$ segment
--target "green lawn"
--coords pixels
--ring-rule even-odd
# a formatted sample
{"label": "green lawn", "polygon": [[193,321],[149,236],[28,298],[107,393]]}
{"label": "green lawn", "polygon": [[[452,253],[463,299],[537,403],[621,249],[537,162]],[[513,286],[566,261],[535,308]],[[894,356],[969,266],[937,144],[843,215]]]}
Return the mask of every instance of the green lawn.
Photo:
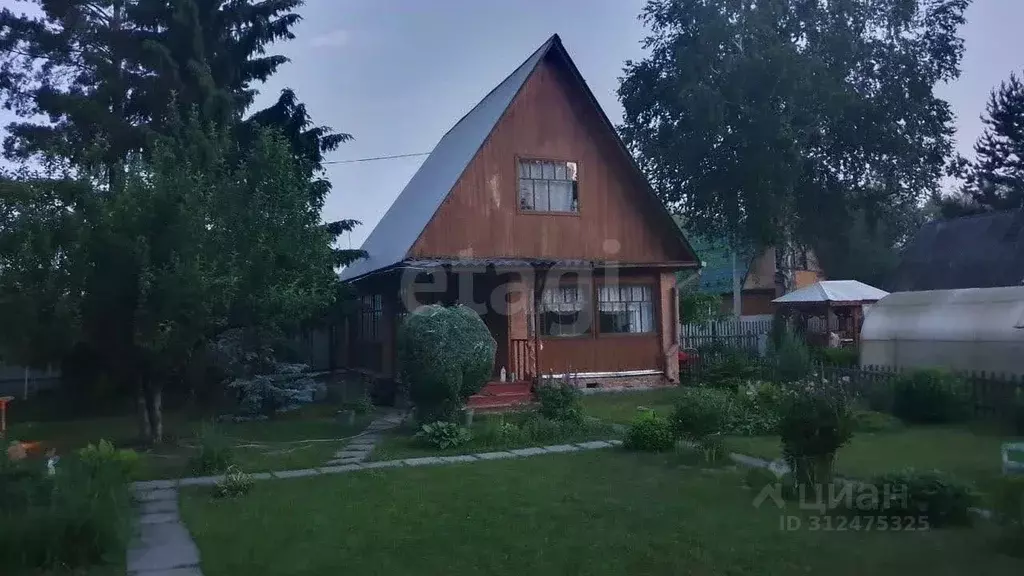
{"label": "green lawn", "polygon": [[[909,467],[925,470],[937,469],[974,483],[983,491],[1001,474],[1001,444],[1022,439],[974,431],[960,427],[908,427],[897,431],[876,433],[856,433],[850,443],[838,452],[837,469],[841,475],[865,479],[876,475]],[[772,459],[780,457],[781,452],[778,437],[733,437],[728,440],[728,448],[735,452]]]}
{"label": "green lawn", "polygon": [[827,574],[840,576],[975,575],[1011,575],[1024,573],[1024,563],[995,553],[986,527],[926,532],[782,531],[779,510],[768,504],[755,509],[751,492],[742,486],[742,473],[726,469],[710,472],[671,466],[672,457],[643,455],[607,450],[584,453],[434,467],[378,470],[305,479],[257,483],[249,497],[213,502],[208,488],[185,489],[182,495],[182,514],[200,549],[205,576],[357,574],[364,575],[548,575],[679,574],[718,575]]}
{"label": "green lawn", "polygon": [[636,415],[638,408],[642,407],[652,409],[661,414],[666,416],[670,414],[675,400],[679,392],[677,386],[660,390],[654,390],[635,392],[609,393],[595,394],[584,396],[582,400],[586,414],[605,421],[621,424],[629,424]]}
{"label": "green lawn", "polygon": [[415,430],[407,428],[397,429],[385,435],[371,455],[371,460],[388,460],[426,456],[466,454],[505,450],[544,445],[571,443],[600,439],[604,440],[617,438],[621,435],[611,424],[593,421],[583,425],[580,430],[569,434],[531,439],[524,438],[511,441],[497,441],[487,435],[486,431],[489,421],[504,420],[518,424],[530,417],[531,413],[513,413],[515,414],[478,416],[471,427],[472,438],[468,443],[452,449],[440,450],[423,444],[414,436]]}
{"label": "green lawn", "polygon": [[[216,426],[233,443],[236,463],[245,470],[252,472],[305,468],[323,465],[353,435],[365,428],[373,415],[358,416],[354,427],[340,422],[331,416],[338,408],[329,404],[318,404],[266,421],[223,423]],[[133,416],[113,417],[66,421],[11,424],[9,438],[25,441],[41,441],[47,447],[54,447],[59,454],[67,454],[87,444],[106,438],[119,446],[136,447],[143,456],[139,479],[157,479],[191,476],[187,460],[196,450],[196,432],[201,424],[197,421],[190,421],[181,413],[167,413],[165,417],[165,444],[150,448],[138,446],[137,422]]]}

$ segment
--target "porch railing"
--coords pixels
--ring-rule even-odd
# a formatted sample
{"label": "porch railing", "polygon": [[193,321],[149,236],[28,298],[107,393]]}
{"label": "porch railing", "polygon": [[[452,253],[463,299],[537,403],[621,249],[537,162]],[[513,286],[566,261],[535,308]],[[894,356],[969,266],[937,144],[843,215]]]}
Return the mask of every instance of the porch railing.
{"label": "porch railing", "polygon": [[510,362],[511,372],[515,374],[517,380],[529,380],[535,377],[535,362],[533,354],[533,343],[527,339],[511,339]]}

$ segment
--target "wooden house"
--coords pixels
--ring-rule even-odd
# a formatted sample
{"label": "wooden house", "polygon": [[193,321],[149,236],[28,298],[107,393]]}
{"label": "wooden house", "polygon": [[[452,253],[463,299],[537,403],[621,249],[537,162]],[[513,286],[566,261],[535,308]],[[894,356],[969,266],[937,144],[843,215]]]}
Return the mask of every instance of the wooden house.
{"label": "wooden house", "polygon": [[361,247],[369,256],[343,269],[341,278],[352,283],[360,295],[360,305],[345,334],[347,365],[387,378],[396,376],[396,333],[403,316],[418,305],[435,303],[471,305],[482,317],[497,342],[495,379],[502,370],[518,383],[501,387],[507,397],[517,385],[528,395],[530,381],[570,373],[585,387],[652,385],[678,379],[676,271],[700,266],[691,246],[654,193],[556,35],[550,38],[445,134]]}

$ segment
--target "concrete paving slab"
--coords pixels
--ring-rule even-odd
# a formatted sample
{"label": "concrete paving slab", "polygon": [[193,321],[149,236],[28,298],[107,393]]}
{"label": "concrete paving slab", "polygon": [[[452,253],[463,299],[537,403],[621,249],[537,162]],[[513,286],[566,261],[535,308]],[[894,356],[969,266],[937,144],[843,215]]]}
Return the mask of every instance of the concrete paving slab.
{"label": "concrete paving slab", "polygon": [[139,525],[152,524],[158,524],[170,522],[177,522],[180,520],[179,515],[177,510],[170,512],[165,512],[142,514],[139,519]]}
{"label": "concrete paving slab", "polygon": [[498,452],[478,453],[474,455],[480,460],[493,460],[515,458],[519,455],[506,451],[496,451]]}
{"label": "concrete paving slab", "polygon": [[454,463],[473,462],[478,460],[476,456],[472,455],[457,455],[453,456],[448,456],[440,457],[440,460],[445,463]]}
{"label": "concrete paving slab", "polygon": [[409,466],[415,466],[432,465],[439,464],[443,462],[439,457],[422,457],[418,458],[406,459],[402,461]]}
{"label": "concrete paving slab", "polygon": [[548,453],[544,448],[536,447],[527,448],[512,450],[509,451],[512,453],[521,456],[531,456],[543,454]]}
{"label": "concrete paving slab", "polygon": [[562,453],[579,451],[581,449],[575,445],[567,444],[563,444],[561,445],[553,445],[545,446],[544,449],[549,452],[556,453]]}
{"label": "concrete paving slab", "polygon": [[365,463],[359,466],[363,469],[374,469],[387,468],[400,467],[404,464],[402,460],[386,460],[382,461],[377,461]]}
{"label": "concrete paving slab", "polygon": [[363,469],[363,466],[358,464],[344,464],[346,465],[328,466],[322,467],[318,469],[321,474],[333,474],[349,472]]}
{"label": "concrete paving slab", "polygon": [[140,511],[143,515],[148,514],[172,512],[178,512],[178,502],[176,498],[174,499],[170,499],[142,502],[140,505]]}
{"label": "concrete paving slab", "polygon": [[162,500],[177,500],[177,490],[170,488],[161,489],[151,490],[137,494],[136,499],[140,502],[148,502]]}
{"label": "concrete paving slab", "polygon": [[281,471],[271,472],[277,478],[296,478],[313,476],[319,474],[319,470],[310,468],[311,469],[305,469]]}
{"label": "concrete paving slab", "polygon": [[209,476],[186,478],[180,479],[179,486],[183,487],[188,486],[212,486],[224,480],[224,475],[219,475],[217,476]]}

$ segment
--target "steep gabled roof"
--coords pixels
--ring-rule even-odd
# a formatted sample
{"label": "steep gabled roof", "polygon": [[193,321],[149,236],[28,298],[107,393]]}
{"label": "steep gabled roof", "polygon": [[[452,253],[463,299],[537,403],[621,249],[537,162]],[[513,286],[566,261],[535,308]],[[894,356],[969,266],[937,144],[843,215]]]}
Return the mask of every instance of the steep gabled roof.
{"label": "steep gabled roof", "polygon": [[676,226],[662,203],[653,194],[648,183],[564,48],[556,33],[542,45],[524,62],[486,96],[444,135],[364,242],[362,248],[369,256],[351,264],[341,272],[341,280],[353,280],[374,272],[392,267],[402,262],[477,153],[538,65],[554,50],[564,59],[569,70],[614,136],[622,152],[627,157],[634,171],[659,207],[661,213],[682,244],[692,254],[693,250]]}
{"label": "steep gabled roof", "polygon": [[891,283],[892,291],[911,291],[1001,287],[1024,285],[1024,211],[1010,211],[929,222],[918,232],[905,249]]}

